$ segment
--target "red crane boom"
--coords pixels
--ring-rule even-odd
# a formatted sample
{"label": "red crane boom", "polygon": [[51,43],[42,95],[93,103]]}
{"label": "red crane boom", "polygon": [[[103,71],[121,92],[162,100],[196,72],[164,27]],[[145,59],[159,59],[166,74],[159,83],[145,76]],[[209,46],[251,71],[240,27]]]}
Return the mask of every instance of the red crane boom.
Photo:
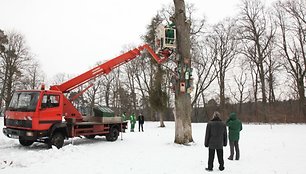
{"label": "red crane boom", "polygon": [[95,78],[98,76],[102,75],[107,74],[117,67],[134,59],[142,53],[140,52],[145,49],[150,53],[157,62],[158,63],[165,62],[171,54],[172,53],[167,51],[161,52],[161,57],[158,56],[148,44],[144,45],[140,46],[121,55],[102,64],[78,76],[63,83],[59,85],[55,85],[50,87],[50,90],[55,90],[60,91],[64,93],[68,92]]}

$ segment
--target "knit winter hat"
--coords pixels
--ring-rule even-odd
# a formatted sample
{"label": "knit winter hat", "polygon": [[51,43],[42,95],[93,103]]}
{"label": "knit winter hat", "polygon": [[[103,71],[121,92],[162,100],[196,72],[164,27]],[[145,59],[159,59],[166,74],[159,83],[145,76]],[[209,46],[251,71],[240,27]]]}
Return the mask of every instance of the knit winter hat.
{"label": "knit winter hat", "polygon": [[231,120],[232,119],[236,119],[237,117],[236,113],[235,112],[231,112],[230,115]]}

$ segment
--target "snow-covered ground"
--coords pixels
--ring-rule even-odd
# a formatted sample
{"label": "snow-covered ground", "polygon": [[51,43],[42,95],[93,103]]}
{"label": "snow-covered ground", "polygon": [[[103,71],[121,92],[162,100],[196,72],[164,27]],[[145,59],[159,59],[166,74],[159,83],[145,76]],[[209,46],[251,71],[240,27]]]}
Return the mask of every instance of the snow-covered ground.
{"label": "snow-covered ground", "polygon": [[[93,140],[75,138],[73,140],[66,140],[64,148],[58,149],[47,149],[45,144],[35,143],[29,147],[22,147],[17,140],[7,138],[0,132],[0,173],[6,174],[29,173],[35,174],[40,173],[49,174],[59,173],[114,174],[194,174],[207,173],[204,168],[207,167],[208,149],[203,146],[204,136],[206,125],[205,123],[192,124],[193,137],[195,142],[187,146],[174,144],[174,122],[166,122],[166,128],[158,128],[158,122],[146,122],[144,126],[146,132],[128,132],[123,134],[123,140],[118,139],[116,142],[107,142],[104,137],[99,137]],[[231,161],[227,160],[229,153],[229,147],[224,147],[225,170],[221,172],[217,169],[218,163],[216,157],[214,163],[215,167],[213,173],[255,174],[302,174],[306,173],[306,125],[293,124],[269,125],[244,124],[240,142],[241,154],[241,160],[237,161]],[[3,124],[3,117],[0,117],[0,127],[2,132]]]}

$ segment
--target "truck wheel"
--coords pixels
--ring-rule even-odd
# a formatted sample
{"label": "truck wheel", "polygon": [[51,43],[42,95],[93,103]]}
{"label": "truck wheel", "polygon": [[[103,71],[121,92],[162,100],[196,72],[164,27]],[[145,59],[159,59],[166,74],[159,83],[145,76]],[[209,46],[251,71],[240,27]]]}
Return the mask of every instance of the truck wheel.
{"label": "truck wheel", "polygon": [[95,137],[95,135],[85,135],[85,138],[90,139],[94,139]]}
{"label": "truck wheel", "polygon": [[23,146],[29,146],[33,144],[34,142],[35,141],[27,140],[26,140],[19,138],[19,143]]}
{"label": "truck wheel", "polygon": [[106,140],[109,141],[116,141],[119,135],[119,131],[116,127],[112,127],[110,130],[110,131],[106,136]]}
{"label": "truck wheel", "polygon": [[53,145],[57,147],[58,149],[62,147],[64,143],[64,137],[62,133],[58,132],[54,134],[51,138],[48,143],[48,145],[51,149],[52,145]]}

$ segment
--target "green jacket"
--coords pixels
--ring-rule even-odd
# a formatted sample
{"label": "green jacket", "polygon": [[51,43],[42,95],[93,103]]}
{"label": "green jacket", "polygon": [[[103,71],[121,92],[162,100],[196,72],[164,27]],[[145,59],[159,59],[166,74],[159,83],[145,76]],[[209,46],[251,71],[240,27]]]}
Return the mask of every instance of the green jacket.
{"label": "green jacket", "polygon": [[126,116],[124,112],[121,117],[122,117],[122,121],[126,121]]}
{"label": "green jacket", "polygon": [[237,118],[236,113],[232,112],[230,115],[229,119],[227,120],[226,125],[228,126],[229,134],[229,141],[238,141],[240,137],[240,132],[242,129],[242,124],[240,120],[238,119]]}
{"label": "green jacket", "polygon": [[136,116],[133,114],[131,114],[130,117],[130,122],[131,124],[135,124],[136,122]]}

